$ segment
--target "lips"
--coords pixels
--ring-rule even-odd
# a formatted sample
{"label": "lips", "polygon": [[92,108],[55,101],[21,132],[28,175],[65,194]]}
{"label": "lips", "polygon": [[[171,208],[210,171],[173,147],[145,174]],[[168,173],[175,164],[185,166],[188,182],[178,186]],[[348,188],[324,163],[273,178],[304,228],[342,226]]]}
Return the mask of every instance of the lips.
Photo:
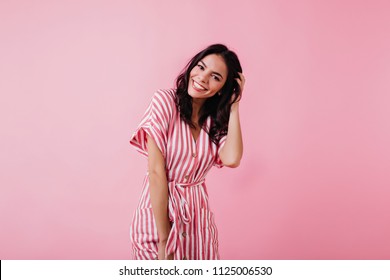
{"label": "lips", "polygon": [[196,81],[192,80],[192,86],[195,90],[199,91],[203,91],[207,90],[207,89],[198,83]]}

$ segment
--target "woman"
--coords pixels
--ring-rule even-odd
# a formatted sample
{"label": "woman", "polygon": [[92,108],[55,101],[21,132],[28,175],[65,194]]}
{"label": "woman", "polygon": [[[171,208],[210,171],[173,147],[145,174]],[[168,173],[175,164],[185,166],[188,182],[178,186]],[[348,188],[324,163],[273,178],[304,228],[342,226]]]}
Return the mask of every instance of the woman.
{"label": "woman", "polygon": [[242,156],[243,148],[239,116],[239,104],[244,84],[241,65],[235,53],[219,43],[208,47],[193,57],[176,81],[176,89],[156,91],[139,126],[129,141],[140,152],[148,158],[148,172],[144,181],[142,195],[131,225],[131,237],[134,259],[219,259],[217,231],[212,213],[209,208],[205,177],[212,166],[238,167]]}

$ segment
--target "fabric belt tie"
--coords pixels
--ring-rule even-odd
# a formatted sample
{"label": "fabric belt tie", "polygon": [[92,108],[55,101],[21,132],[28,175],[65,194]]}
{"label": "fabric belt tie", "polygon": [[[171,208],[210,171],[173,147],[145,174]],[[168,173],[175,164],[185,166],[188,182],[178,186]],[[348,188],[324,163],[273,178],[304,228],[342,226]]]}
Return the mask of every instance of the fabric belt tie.
{"label": "fabric belt tie", "polygon": [[185,192],[184,188],[196,186],[200,185],[204,183],[204,179],[198,182],[190,183],[178,183],[174,181],[168,182],[169,198],[169,218],[172,222],[172,226],[168,238],[165,253],[166,258],[170,255],[175,253],[180,244],[179,234],[180,224],[189,224],[192,219],[190,211],[188,202],[186,201]]}

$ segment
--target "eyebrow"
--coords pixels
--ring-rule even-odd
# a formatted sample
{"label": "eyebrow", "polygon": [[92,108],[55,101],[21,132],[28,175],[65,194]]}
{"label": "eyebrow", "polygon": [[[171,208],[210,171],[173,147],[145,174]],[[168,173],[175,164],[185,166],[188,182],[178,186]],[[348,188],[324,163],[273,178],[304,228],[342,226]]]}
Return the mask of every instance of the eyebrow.
{"label": "eyebrow", "polygon": [[[222,80],[223,78],[223,77],[220,73],[213,71],[212,73],[217,75],[221,77]],[[206,69],[207,67],[207,65],[201,60],[200,59],[200,64],[201,62]]]}

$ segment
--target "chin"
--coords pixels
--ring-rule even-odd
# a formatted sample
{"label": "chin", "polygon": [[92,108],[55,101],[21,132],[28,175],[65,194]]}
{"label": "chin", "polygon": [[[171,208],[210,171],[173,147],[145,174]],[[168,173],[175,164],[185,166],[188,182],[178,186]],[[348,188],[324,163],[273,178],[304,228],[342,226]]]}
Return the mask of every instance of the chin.
{"label": "chin", "polygon": [[207,96],[200,94],[189,91],[188,90],[188,95],[192,97],[192,98],[201,99],[206,99],[210,97],[208,96]]}

